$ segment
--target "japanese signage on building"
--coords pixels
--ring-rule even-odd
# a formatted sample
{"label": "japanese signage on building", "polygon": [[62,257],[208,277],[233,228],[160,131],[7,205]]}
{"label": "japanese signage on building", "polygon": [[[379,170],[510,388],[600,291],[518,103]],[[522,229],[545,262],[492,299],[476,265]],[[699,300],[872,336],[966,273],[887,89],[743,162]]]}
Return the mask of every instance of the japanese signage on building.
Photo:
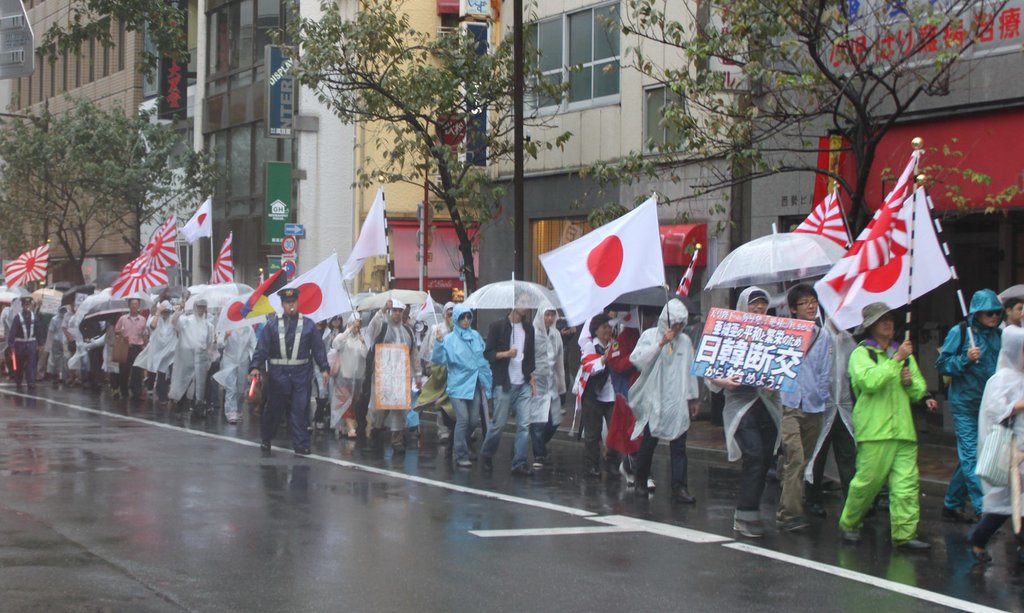
{"label": "japanese signage on building", "polygon": [[268,76],[266,82],[266,114],[265,121],[267,138],[291,138],[293,134],[293,122],[296,98],[294,80],[291,70],[293,61],[285,56],[284,47],[269,44],[265,48],[265,64]]}
{"label": "japanese signage on building", "polygon": [[274,245],[279,245],[284,235],[284,225],[290,221],[292,196],[292,164],[285,162],[267,162],[265,200],[266,207],[264,224],[265,230],[264,243]]}
{"label": "japanese signage on building", "polygon": [[[158,72],[159,97],[158,116],[162,119],[185,119],[187,112],[187,99],[188,77],[187,59],[177,59],[163,56],[159,61]],[[167,4],[174,4],[182,13],[182,23],[171,24],[182,31],[182,35],[187,37],[188,27],[187,19],[188,9],[188,0],[169,0]]]}
{"label": "japanese signage on building", "polygon": [[797,375],[804,355],[810,345],[814,330],[813,322],[717,308],[712,308],[696,351],[692,374],[707,378],[736,378],[745,385],[787,392],[795,388]]}
{"label": "japanese signage on building", "polygon": [[[962,57],[968,58],[1019,52],[1022,42],[1021,16],[1024,9],[1024,0],[1009,0],[1005,2],[979,3],[974,7],[950,0],[930,0],[938,16],[945,17],[937,25],[933,19],[918,18],[911,22],[904,3],[887,0],[847,0],[846,7],[851,30],[848,39],[831,47],[827,60],[832,67],[840,70],[856,61],[860,63],[883,61],[898,62],[904,57],[911,57],[922,62],[935,60],[940,53],[956,53],[974,38],[973,45],[964,52]],[[919,3],[905,4],[916,8]]]}

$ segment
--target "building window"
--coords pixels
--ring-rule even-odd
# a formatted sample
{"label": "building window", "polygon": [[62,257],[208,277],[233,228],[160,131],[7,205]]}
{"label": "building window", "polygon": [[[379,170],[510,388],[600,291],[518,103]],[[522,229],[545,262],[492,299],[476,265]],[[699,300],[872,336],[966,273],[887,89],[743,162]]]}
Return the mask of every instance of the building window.
{"label": "building window", "polygon": [[674,124],[667,126],[663,120],[666,109],[666,104],[670,102],[670,108],[674,110],[684,108],[685,104],[684,98],[667,87],[662,86],[645,89],[645,124],[644,141],[646,150],[651,151],[669,149],[678,149],[682,143],[682,134]]}
{"label": "building window", "polygon": [[566,244],[582,236],[591,230],[590,226],[586,219],[556,218],[548,219],[531,220],[531,239],[532,281],[544,285],[548,285],[548,278],[539,260],[540,255]]}
{"label": "building window", "polygon": [[101,52],[102,54],[102,61],[101,76],[106,77],[110,75],[111,63],[111,51],[109,46],[103,44]]}
{"label": "building window", "polygon": [[36,73],[38,86],[38,100],[43,101],[45,97],[44,85],[45,81],[45,65],[43,59],[42,54],[37,52],[35,56]]}
{"label": "building window", "polygon": [[[147,70],[143,76],[143,81],[142,94],[144,98],[148,98],[153,97],[159,94],[159,61],[157,65]],[[147,24],[143,32],[143,43],[145,52],[153,56],[157,56],[157,48],[149,33]]]}
{"label": "building window", "polygon": [[82,66],[81,68],[82,59],[81,48],[79,47],[76,52],[74,63],[74,84],[75,88],[81,87]]}
{"label": "building window", "polygon": [[126,51],[125,47],[126,43],[126,27],[123,21],[118,21],[117,28],[117,70],[120,71],[125,69],[125,55]]}
{"label": "building window", "polygon": [[[538,59],[543,81],[555,84],[569,83],[566,103],[569,109],[617,102],[619,92],[619,18],[617,4],[611,4],[591,8],[538,22],[533,29],[534,43],[539,55]],[[538,108],[557,106],[557,101],[548,96],[534,102]]]}
{"label": "building window", "polygon": [[68,91],[68,82],[69,60],[68,52],[64,50],[61,61],[62,65],[62,87],[61,91],[64,92]]}
{"label": "building window", "polygon": [[91,40],[87,41],[88,53],[88,64],[87,83],[92,83],[95,79],[96,58],[95,41]]}
{"label": "building window", "polygon": [[57,95],[56,84],[57,84],[56,79],[56,60],[50,59],[48,60],[49,78],[49,89],[48,96],[51,97]]}

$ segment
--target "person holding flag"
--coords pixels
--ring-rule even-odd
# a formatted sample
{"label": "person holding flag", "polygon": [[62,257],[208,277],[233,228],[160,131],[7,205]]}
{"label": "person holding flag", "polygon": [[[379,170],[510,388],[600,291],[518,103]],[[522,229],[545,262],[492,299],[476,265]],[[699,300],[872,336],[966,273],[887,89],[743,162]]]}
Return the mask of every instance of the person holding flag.
{"label": "person holding flag", "polygon": [[950,380],[948,395],[956,436],[958,464],[950,479],[941,514],[944,519],[965,523],[973,523],[974,519],[963,511],[969,497],[977,517],[983,514],[983,493],[980,482],[975,473],[977,450],[979,411],[986,382],[995,372],[1001,345],[1001,331],[999,327],[1003,308],[994,291],[984,288],[974,293],[970,302],[969,321],[953,326],[947,334],[936,363],[937,372]]}
{"label": "person holding flag", "polygon": [[215,340],[213,323],[207,315],[207,302],[203,299],[197,299],[194,303],[192,312],[184,315],[180,305],[170,320],[178,338],[173,365],[169,395],[170,400],[178,404],[178,411],[184,410],[182,404],[193,381],[196,386],[191,408],[199,418],[205,416],[206,411],[205,394],[207,377],[211,361],[211,351],[214,346]]}
{"label": "person holding flag", "polygon": [[261,450],[269,453],[283,411],[289,411],[294,454],[307,456],[310,452],[309,415],[308,411],[314,362],[326,386],[329,380],[329,367],[321,334],[317,330],[314,321],[298,313],[299,288],[284,288],[279,293],[284,314],[280,317],[270,317],[260,332],[249,368],[249,380],[262,378],[264,370],[269,383],[267,403],[261,415]]}
{"label": "person holding flag", "polygon": [[850,486],[839,524],[844,542],[860,542],[860,528],[864,518],[883,485],[889,484],[889,506],[892,544],[898,548],[913,551],[930,549],[931,545],[918,539],[917,529],[920,516],[918,453],[917,435],[911,412],[911,403],[925,398],[926,384],[913,355],[913,345],[909,339],[899,344],[896,340],[896,322],[893,314],[885,303],[877,302],[865,306],[862,311],[862,322],[855,334],[866,334],[866,338],[852,353],[849,362],[851,383],[856,398],[853,415],[857,446],[856,472]]}

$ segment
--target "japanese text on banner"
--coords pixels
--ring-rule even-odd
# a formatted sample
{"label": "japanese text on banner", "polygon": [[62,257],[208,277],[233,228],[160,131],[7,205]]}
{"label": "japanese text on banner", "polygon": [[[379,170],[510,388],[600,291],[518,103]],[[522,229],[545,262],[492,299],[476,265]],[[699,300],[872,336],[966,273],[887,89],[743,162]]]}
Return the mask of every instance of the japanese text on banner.
{"label": "japanese text on banner", "polygon": [[696,351],[692,373],[703,378],[736,378],[744,385],[788,392],[796,387],[796,380],[803,357],[809,347],[814,330],[814,322],[715,308],[710,311]]}

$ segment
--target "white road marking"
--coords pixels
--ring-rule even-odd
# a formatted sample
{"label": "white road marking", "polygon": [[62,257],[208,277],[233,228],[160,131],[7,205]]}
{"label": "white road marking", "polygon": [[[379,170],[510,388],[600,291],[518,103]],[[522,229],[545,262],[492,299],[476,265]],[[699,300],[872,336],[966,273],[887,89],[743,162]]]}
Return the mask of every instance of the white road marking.
{"label": "white road marking", "polygon": [[695,543],[717,543],[733,541],[730,538],[714,534],[677,526],[630,517],[617,515],[599,516],[588,517],[589,520],[607,524],[632,531],[640,531]]}
{"label": "white road marking", "polygon": [[[326,462],[347,468],[476,496],[558,512],[606,524],[609,528],[587,527],[515,530],[469,531],[481,537],[581,534],[600,532],[645,532],[695,543],[721,543],[724,547],[800,566],[930,602],[964,611],[986,613],[1000,610],[911,586],[774,551],[737,542],[727,537],[671,525],[623,516],[597,516],[593,512],[550,503],[467,487],[319,455],[311,454],[306,459]],[[181,427],[137,417],[118,414],[51,399],[8,390],[9,384],[0,384],[0,394],[36,400],[100,416],[108,417],[251,447],[259,447],[257,442]],[[274,450],[291,453],[291,450],[274,446]]]}
{"label": "white road marking", "polygon": [[[589,517],[595,515],[593,512],[566,506],[453,484],[390,470],[372,467],[348,461],[315,454],[303,456],[308,459],[321,461],[344,467],[466,494],[558,512],[578,517]],[[191,429],[132,416],[118,414],[42,397],[0,389],[0,394],[32,399],[88,413],[157,427],[169,430],[252,447],[259,447],[258,442]],[[274,446],[273,449],[282,452],[292,453],[292,450]]]}
{"label": "white road marking", "polygon": [[755,546],[744,543],[734,542],[722,546],[728,548],[792,564],[897,593],[959,610],[972,612],[997,612],[1001,610],[959,599],[942,594],[858,572]]}
{"label": "white road marking", "polygon": [[580,527],[548,528],[496,530],[469,530],[470,534],[486,538],[532,536],[554,536],[611,533],[638,532],[639,530],[628,528],[612,526],[584,526]]}

